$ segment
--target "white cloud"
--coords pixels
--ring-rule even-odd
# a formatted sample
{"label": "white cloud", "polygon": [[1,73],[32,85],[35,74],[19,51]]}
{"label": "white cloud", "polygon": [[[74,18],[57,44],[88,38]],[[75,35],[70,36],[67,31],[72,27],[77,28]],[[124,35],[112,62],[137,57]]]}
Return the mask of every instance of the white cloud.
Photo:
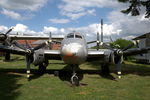
{"label": "white cloud", "polygon": [[0,5],[1,9],[2,8],[13,10],[26,10],[35,11],[44,6],[44,3],[45,5],[48,0],[1,0]]}
{"label": "white cloud", "polygon": [[63,2],[63,4],[59,5],[59,8],[64,11],[69,12],[80,12],[85,10],[86,8],[93,7],[104,8],[102,7],[113,8],[117,8],[121,6],[123,6],[116,0],[106,0],[108,1],[104,0],[62,0]]}
{"label": "white cloud", "polygon": [[5,33],[7,29],[8,30],[9,29],[5,26],[0,26],[0,32]]}
{"label": "white cloud", "polygon": [[57,33],[58,31],[58,29],[54,27],[48,27],[44,26],[43,32],[46,33],[52,32],[53,33]]}
{"label": "white cloud", "polygon": [[69,23],[71,21],[68,19],[60,19],[54,18],[56,19],[49,19],[50,22],[55,23],[64,24],[65,23]]}
{"label": "white cloud", "polygon": [[[46,35],[42,33],[44,32],[36,32],[32,30],[29,29],[28,26],[21,24],[16,24],[15,26],[11,26],[15,29],[11,30],[13,31],[9,33],[12,34],[17,34],[18,33],[20,35],[26,34],[31,35]],[[4,33],[8,31],[11,27],[4,26],[0,26],[0,32]]]}
{"label": "white cloud", "polygon": [[88,15],[95,15],[95,8],[101,8],[105,7],[110,8],[117,8],[122,7],[122,4],[120,3],[116,0],[106,0],[108,1],[104,0],[63,0],[63,3],[57,7],[60,9],[60,14],[64,16],[66,16],[72,19],[77,19],[83,16]]}
{"label": "white cloud", "polygon": [[62,12],[62,15],[66,16],[72,19],[73,20],[74,20],[86,15],[94,15],[95,16],[96,15],[95,10],[96,9],[90,9],[92,10],[88,10],[83,12],[74,13],[74,12],[67,13],[69,12]]}
{"label": "white cloud", "polygon": [[6,16],[11,18],[14,19],[19,20],[23,20],[27,18],[20,15],[20,14],[10,10],[4,9],[0,12],[5,15],[6,15]]}
{"label": "white cloud", "polygon": [[21,32],[22,33],[27,31],[28,29],[29,28],[25,25],[21,24],[17,24],[14,28],[13,31],[17,32]]}
{"label": "white cloud", "polygon": [[[29,19],[34,16],[33,15],[32,12],[33,14],[33,12],[38,10],[46,4],[48,0],[1,0],[0,3],[0,8],[2,8],[2,9],[1,13],[13,19],[18,20],[22,20]],[[22,16],[20,12],[17,11],[23,11],[24,13]],[[26,15],[25,13],[26,11]],[[27,13],[28,12],[30,13]]]}
{"label": "white cloud", "polygon": [[115,29],[119,29],[121,30],[119,34],[117,35],[120,37],[126,37],[133,36],[131,37],[135,36],[134,37],[141,34],[146,34],[144,33],[150,32],[150,20],[147,20],[143,19],[143,14],[142,14],[139,16],[133,16],[122,14],[122,13],[118,11],[115,11],[111,12],[108,16],[109,21],[114,28]]}
{"label": "white cloud", "polygon": [[56,27],[50,27],[44,26],[42,33],[45,33],[43,34],[48,35],[51,31],[52,35],[54,34],[57,35],[65,35],[67,32],[68,34],[67,29],[61,28],[60,29]]}

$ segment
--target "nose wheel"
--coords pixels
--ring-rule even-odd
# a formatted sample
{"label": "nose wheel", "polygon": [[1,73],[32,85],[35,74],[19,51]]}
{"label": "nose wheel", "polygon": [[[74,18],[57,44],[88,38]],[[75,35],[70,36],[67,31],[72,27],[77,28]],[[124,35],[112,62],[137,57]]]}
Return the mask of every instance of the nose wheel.
{"label": "nose wheel", "polygon": [[72,85],[79,86],[79,79],[77,75],[76,74],[75,72],[71,78],[71,81]]}
{"label": "nose wheel", "polygon": [[77,75],[76,70],[78,67],[78,65],[72,65],[73,75],[72,73],[71,81],[72,85],[79,86],[79,79]]}

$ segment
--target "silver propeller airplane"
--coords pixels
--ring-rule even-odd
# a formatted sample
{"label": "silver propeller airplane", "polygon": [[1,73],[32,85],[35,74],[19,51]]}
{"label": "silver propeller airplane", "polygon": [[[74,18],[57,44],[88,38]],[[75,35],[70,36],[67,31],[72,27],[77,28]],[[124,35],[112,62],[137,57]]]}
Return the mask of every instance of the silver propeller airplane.
{"label": "silver propeller airplane", "polygon": [[[121,64],[123,61],[123,56],[128,56],[146,53],[150,50],[150,48],[132,49],[130,49],[131,47],[135,45],[135,43],[130,44],[125,48],[121,50],[122,49],[114,49],[112,48],[108,45],[99,40],[99,33],[97,33],[97,39],[96,41],[86,42],[86,41],[83,35],[77,32],[74,32],[67,34],[61,42],[61,47],[60,50],[46,50],[42,48],[54,42],[60,42],[60,41],[53,40],[50,34],[49,40],[33,48],[26,48],[21,45],[16,41],[11,39],[8,34],[13,30],[11,29],[5,34],[0,34],[0,43],[1,41],[0,47],[0,51],[7,52],[15,54],[24,55],[26,56],[27,78],[30,78],[30,64],[34,64],[36,67],[38,64],[39,68],[39,72],[40,70],[42,73],[46,70],[46,66],[48,66],[48,60],[51,59],[63,60],[64,62],[72,67],[72,76],[70,80],[72,84],[77,85],[79,85],[79,79],[76,73],[76,69],[78,68],[80,64],[84,63],[86,61],[97,61],[101,62],[101,70],[103,74],[108,74],[109,72],[109,63],[113,63],[116,64],[117,73],[119,78],[121,78]],[[91,44],[89,43],[97,43],[97,50],[92,50],[88,49],[87,44]],[[107,49],[99,49],[99,46],[105,47]],[[41,38],[40,36],[39,39]]]}

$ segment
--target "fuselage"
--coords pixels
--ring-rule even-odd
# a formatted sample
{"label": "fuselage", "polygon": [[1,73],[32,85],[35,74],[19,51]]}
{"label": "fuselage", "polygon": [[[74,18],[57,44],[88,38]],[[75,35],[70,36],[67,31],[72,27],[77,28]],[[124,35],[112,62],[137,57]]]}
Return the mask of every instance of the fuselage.
{"label": "fuselage", "polygon": [[63,61],[68,64],[80,64],[84,62],[85,62],[85,61],[87,57],[88,52],[87,49],[87,44],[85,40],[84,36],[83,36],[79,33],[75,32],[71,32],[73,33],[69,33],[62,41],[61,46],[61,56]]}

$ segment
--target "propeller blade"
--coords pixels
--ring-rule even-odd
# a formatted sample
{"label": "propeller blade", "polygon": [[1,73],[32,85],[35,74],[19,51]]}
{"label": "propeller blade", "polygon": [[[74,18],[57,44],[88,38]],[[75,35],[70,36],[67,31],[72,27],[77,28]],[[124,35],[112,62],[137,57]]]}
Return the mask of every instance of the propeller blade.
{"label": "propeller blade", "polygon": [[101,19],[101,42],[103,42],[103,19]]}
{"label": "propeller blade", "polygon": [[49,41],[47,41],[33,48],[33,51],[36,50],[40,49],[52,42],[50,39]]}
{"label": "propeller blade", "polygon": [[113,51],[116,51],[114,49],[105,43],[101,42],[102,47],[109,49]]}
{"label": "propeller blade", "polygon": [[99,44],[97,42],[97,50],[99,50]]}
{"label": "propeller blade", "polygon": [[97,32],[97,41],[100,41],[99,36],[99,32]]}
{"label": "propeller blade", "polygon": [[26,39],[25,41],[27,49],[28,48],[32,48],[31,43],[30,45]]}
{"label": "propeller blade", "polygon": [[47,43],[43,43],[33,48],[33,50],[37,50],[43,48],[46,44]]}
{"label": "propeller blade", "polygon": [[[52,35],[50,31],[49,36],[49,41],[52,41]],[[52,44],[53,43],[49,42],[49,49],[52,49]]]}
{"label": "propeller blade", "polygon": [[89,41],[91,42],[87,42],[87,44],[96,43],[98,41]]}
{"label": "propeller blade", "polygon": [[49,36],[49,40],[52,40],[52,35],[50,31]]}
{"label": "propeller blade", "polygon": [[119,79],[121,78],[121,63],[118,63],[116,66],[117,70],[117,74]]}
{"label": "propeller blade", "polygon": [[133,43],[131,44],[130,44],[126,47],[121,50],[124,51],[125,51],[129,49],[134,46],[134,43]]}
{"label": "propeller blade", "polygon": [[111,36],[110,37],[110,41],[113,43],[114,42]]}
{"label": "propeller blade", "polygon": [[121,65],[123,61],[123,55],[121,55],[119,60],[116,65],[118,78],[120,79],[121,77],[121,68],[122,66]]}
{"label": "propeller blade", "polygon": [[26,63],[27,71],[26,69],[27,77],[29,80],[30,78],[30,69],[31,61],[31,57],[28,55],[26,55]]}
{"label": "propeller blade", "polygon": [[97,34],[97,50],[99,50],[99,45],[100,47],[99,43],[100,45],[99,33],[98,31]]}
{"label": "propeller blade", "polygon": [[132,41],[134,42],[128,45],[128,46],[121,50],[124,51],[125,51],[133,47],[133,46],[137,46],[135,47],[139,48],[139,44],[138,46],[139,41]]}
{"label": "propeller blade", "polygon": [[5,33],[6,35],[10,33],[13,29],[12,27],[11,29],[10,29]]}
{"label": "propeller blade", "polygon": [[16,41],[14,41],[13,44],[21,49],[25,50],[27,49]]}
{"label": "propeller blade", "polygon": [[139,40],[137,40],[133,42],[138,49],[139,47]]}

